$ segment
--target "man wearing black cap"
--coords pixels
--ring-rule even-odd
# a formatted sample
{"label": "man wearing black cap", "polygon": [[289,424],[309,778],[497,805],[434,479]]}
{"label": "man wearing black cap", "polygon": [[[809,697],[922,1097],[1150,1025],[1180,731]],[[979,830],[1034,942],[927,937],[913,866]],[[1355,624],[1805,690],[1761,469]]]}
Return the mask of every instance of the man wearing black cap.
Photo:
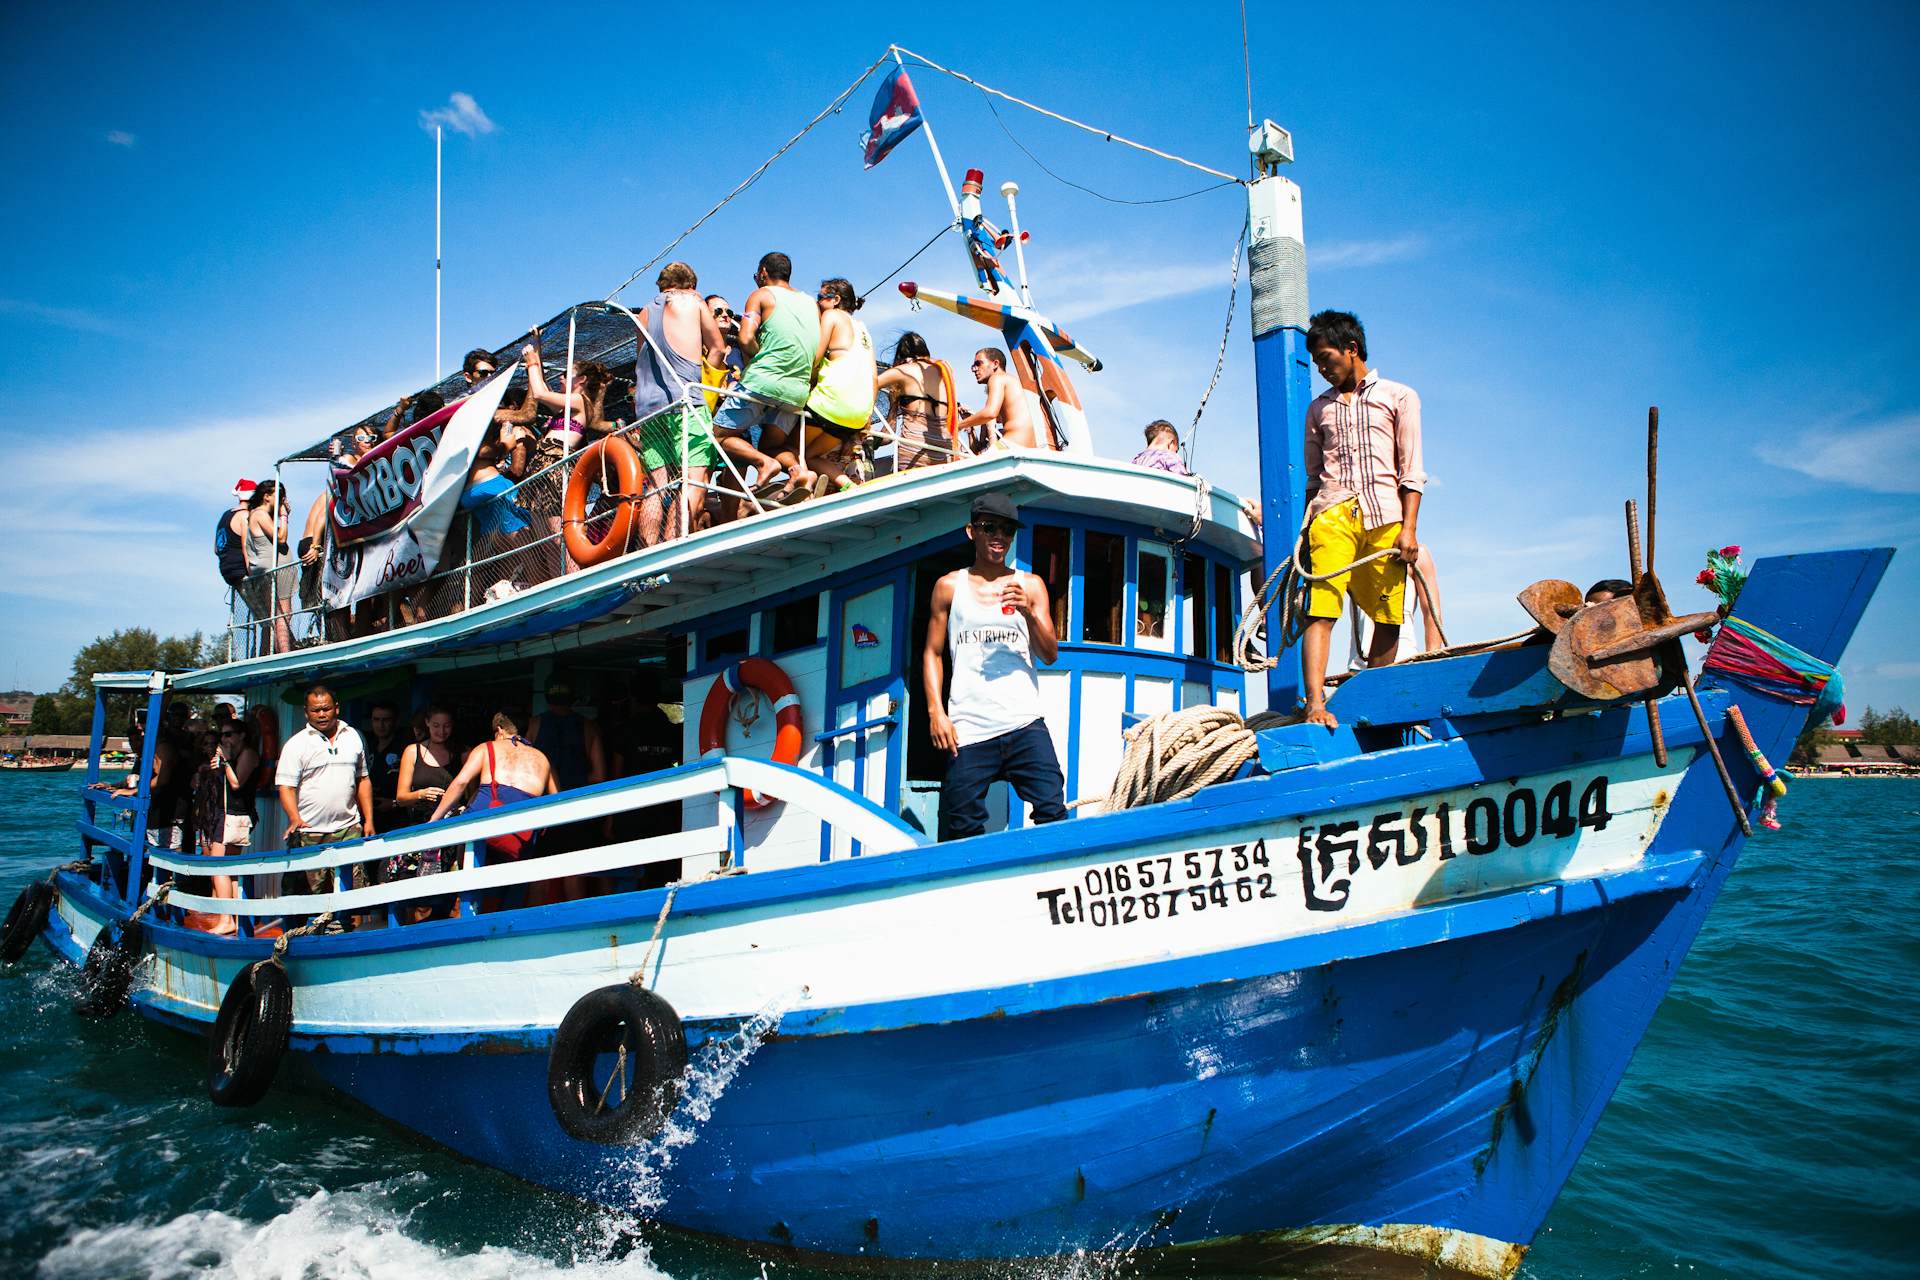
{"label": "man wearing black cap", "polygon": [[[1020,522],[1016,506],[1001,494],[985,494],[974,500],[967,532],[975,550],[973,565],[944,575],[934,587],[923,666],[932,742],[953,756],[942,791],[938,837],[943,841],[981,834],[986,828],[985,794],[993,781],[1004,778],[1032,809],[1036,824],[1065,819],[1063,779],[1044,719],[1036,714],[1040,704],[1034,656],[1050,665],[1059,653],[1046,586],[1037,576],[1010,568],[1005,561]],[[954,660],[951,696],[943,699],[948,651]]]}

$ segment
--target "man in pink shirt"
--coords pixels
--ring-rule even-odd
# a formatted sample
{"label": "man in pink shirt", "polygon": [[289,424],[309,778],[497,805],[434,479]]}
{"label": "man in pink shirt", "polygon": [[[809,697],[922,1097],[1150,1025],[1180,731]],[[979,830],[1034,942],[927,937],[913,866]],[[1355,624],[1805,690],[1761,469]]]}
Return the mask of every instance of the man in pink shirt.
{"label": "man in pink shirt", "polygon": [[1324,684],[1333,627],[1348,594],[1375,625],[1368,653],[1368,667],[1390,664],[1397,653],[1408,564],[1418,557],[1417,520],[1426,477],[1422,459],[1419,397],[1410,387],[1384,379],[1368,368],[1365,329],[1352,313],[1325,310],[1311,317],[1306,348],[1329,388],[1312,402],[1306,414],[1304,459],[1308,486],[1308,548],[1311,571],[1322,574],[1383,551],[1382,557],[1311,586],[1303,654],[1306,720],[1332,728],[1337,723],[1326,707]]}

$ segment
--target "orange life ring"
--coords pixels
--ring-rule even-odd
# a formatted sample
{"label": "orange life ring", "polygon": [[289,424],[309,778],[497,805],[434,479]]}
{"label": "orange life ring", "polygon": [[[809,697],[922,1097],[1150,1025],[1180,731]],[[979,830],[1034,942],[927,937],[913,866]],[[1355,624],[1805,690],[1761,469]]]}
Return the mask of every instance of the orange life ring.
{"label": "orange life ring", "polygon": [[952,370],[950,365],[943,359],[935,359],[934,363],[940,376],[944,402],[946,406],[946,434],[957,450],[957,432],[960,416]]}
{"label": "orange life ring", "polygon": [[639,456],[625,438],[609,437],[590,444],[574,456],[564,496],[562,531],[567,552],[573,561],[584,566],[596,565],[625,553],[638,514],[632,501],[621,501],[608,518],[606,533],[596,542],[587,529],[589,492],[595,484],[603,484],[603,494],[636,499],[643,490],[645,476]]}
{"label": "orange life ring", "polygon": [[[774,708],[777,732],[772,761],[790,765],[798,764],[803,742],[802,704],[789,677],[776,663],[762,658],[748,658],[729,666],[712,682],[701,713],[699,747],[703,758],[725,754],[726,723],[735,694],[746,688],[756,690],[767,697]],[[770,805],[774,799],[743,788],[741,798],[746,809],[758,809]]]}

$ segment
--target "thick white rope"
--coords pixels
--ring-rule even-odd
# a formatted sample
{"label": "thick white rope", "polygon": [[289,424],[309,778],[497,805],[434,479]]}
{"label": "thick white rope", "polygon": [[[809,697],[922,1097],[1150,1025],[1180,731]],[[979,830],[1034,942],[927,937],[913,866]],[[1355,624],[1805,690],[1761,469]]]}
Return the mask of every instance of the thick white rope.
{"label": "thick white rope", "polygon": [[1126,749],[1112,785],[1105,796],[1083,797],[1069,806],[1100,805],[1105,813],[1184,798],[1206,787],[1228,780],[1258,755],[1257,730],[1293,721],[1293,716],[1275,712],[1262,713],[1246,721],[1229,709],[1211,706],[1198,706],[1156,715],[1137,724],[1125,734]]}

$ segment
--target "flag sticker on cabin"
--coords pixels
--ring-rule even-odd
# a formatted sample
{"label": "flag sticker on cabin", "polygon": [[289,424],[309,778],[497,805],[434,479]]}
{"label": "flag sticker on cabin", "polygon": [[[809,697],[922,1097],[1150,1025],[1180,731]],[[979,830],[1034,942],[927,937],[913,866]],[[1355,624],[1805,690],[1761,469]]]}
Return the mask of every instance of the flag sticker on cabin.
{"label": "flag sticker on cabin", "polygon": [[852,628],[852,636],[854,647],[862,649],[877,647],[880,643],[880,637],[871,629],[861,623],[853,623]]}
{"label": "flag sticker on cabin", "polygon": [[870,169],[882,161],[893,148],[920,127],[922,120],[919,101],[904,67],[896,66],[881,83],[869,112],[869,130],[863,137],[865,168]]}

